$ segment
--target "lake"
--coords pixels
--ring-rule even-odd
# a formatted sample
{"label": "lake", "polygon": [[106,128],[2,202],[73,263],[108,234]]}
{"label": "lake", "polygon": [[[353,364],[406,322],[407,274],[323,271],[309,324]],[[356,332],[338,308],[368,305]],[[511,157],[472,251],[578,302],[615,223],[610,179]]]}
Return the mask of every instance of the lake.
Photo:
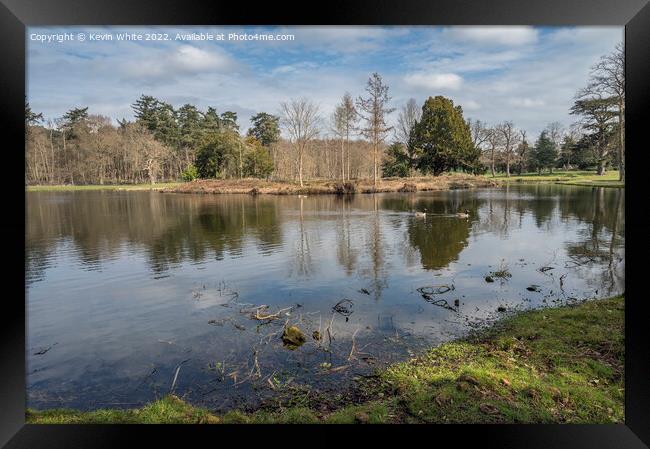
{"label": "lake", "polygon": [[[392,362],[405,360],[431,346],[453,339],[517,310],[565,304],[624,292],[624,190],[556,185],[519,185],[492,189],[343,196],[198,195],[132,191],[26,192],[27,406],[38,408],[69,407],[84,409],[137,406],[171,392],[217,411],[254,407],[288,387],[334,392]],[[307,341],[297,347],[284,345],[283,328],[294,325],[303,331]],[[468,208],[469,219],[454,214]],[[413,214],[426,208],[424,219]]]}

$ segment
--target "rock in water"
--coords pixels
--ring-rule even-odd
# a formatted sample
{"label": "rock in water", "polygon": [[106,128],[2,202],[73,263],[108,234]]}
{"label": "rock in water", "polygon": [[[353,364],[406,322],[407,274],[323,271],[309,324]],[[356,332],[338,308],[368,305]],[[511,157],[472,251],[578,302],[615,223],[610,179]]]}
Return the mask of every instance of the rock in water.
{"label": "rock in water", "polygon": [[489,275],[485,277],[485,281],[489,283],[495,282],[494,281],[494,279],[490,276]]}
{"label": "rock in water", "polygon": [[296,326],[288,326],[284,331],[282,336],[282,340],[285,346],[290,349],[294,349],[304,344],[306,340],[303,332]]}

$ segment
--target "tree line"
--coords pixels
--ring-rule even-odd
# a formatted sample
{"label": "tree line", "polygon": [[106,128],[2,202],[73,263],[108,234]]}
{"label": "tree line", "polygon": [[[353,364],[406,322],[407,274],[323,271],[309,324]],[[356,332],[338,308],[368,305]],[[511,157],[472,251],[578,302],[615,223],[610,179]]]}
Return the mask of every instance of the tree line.
{"label": "tree line", "polygon": [[280,113],[258,112],[250,118],[251,126],[245,134],[241,132],[236,111],[219,112],[212,106],[203,111],[190,103],[177,107],[154,97],[144,94],[132,104],[134,121],[118,120],[115,126],[109,117],[90,114],[87,107],[72,108],[60,118],[46,120],[26,103],[26,155],[25,176],[27,184],[79,184],[136,183],[207,178],[250,178],[294,180],[303,185],[305,179],[333,179],[345,182],[361,178],[372,178],[376,186],[382,177],[408,177],[420,175],[437,175],[449,171],[505,173],[577,168],[595,168],[599,174],[616,163],[624,180],[624,49],[620,44],[613,53],[604,57],[594,66],[588,85],[577,93],[571,112],[582,119],[566,129],[556,122],[547,126],[534,143],[529,143],[525,131],[517,129],[510,120],[491,127],[479,120],[465,119],[461,106],[442,96],[429,97],[421,106],[412,98],[399,109],[394,126],[389,126],[391,114],[398,110],[392,106],[388,86],[377,72],[369,77],[363,94],[355,98],[346,92],[330,116],[324,117],[318,104],[307,98],[294,98],[280,103]]}
{"label": "tree line", "polygon": [[482,150],[481,162],[493,176],[499,171],[509,177],[512,172],[519,174],[526,172],[551,172],[555,169],[569,169],[595,170],[597,174],[603,175],[609,167],[617,167],[621,181],[625,180],[625,140],[624,133],[625,101],[624,47],[619,43],[611,54],[603,56],[592,68],[587,85],[576,93],[570,113],[579,119],[566,128],[558,122],[549,123],[532,143],[524,130],[518,130],[510,120],[491,126],[479,120],[469,120],[473,145]]}

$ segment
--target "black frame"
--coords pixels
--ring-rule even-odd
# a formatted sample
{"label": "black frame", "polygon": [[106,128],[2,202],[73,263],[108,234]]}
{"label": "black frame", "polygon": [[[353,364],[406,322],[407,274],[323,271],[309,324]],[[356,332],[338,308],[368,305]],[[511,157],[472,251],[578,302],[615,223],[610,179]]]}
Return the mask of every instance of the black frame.
{"label": "black frame", "polygon": [[[447,0],[432,2],[413,0],[331,0],[322,4],[266,2],[255,4],[205,2],[193,3],[176,0],[104,0],[85,3],[79,0],[2,0],[0,7],[0,85],[2,89],[0,99],[5,149],[13,158],[2,174],[10,192],[3,201],[11,203],[8,212],[23,211],[22,219],[10,215],[0,222],[3,236],[23,236],[9,239],[10,259],[4,271],[12,294],[4,294],[0,332],[0,353],[3,367],[0,371],[0,444],[8,448],[71,447],[120,447],[136,441],[132,437],[146,438],[146,445],[160,444],[188,446],[187,436],[209,436],[211,444],[224,441],[224,433],[246,431],[245,426],[202,426],[200,431],[194,426],[25,425],[25,350],[24,267],[12,261],[24,259],[24,180],[21,166],[25,155],[18,150],[24,146],[25,27],[40,25],[138,25],[161,24],[175,25],[262,24],[310,25],[321,24],[362,25],[381,24],[404,25],[497,25],[520,24],[549,25],[625,25],[627,97],[626,130],[627,147],[633,150],[627,159],[627,202],[626,223],[627,239],[635,243],[625,248],[629,267],[646,254],[642,232],[644,205],[641,156],[648,143],[642,140],[650,103],[650,5],[644,0],[500,0]],[[440,444],[447,439],[454,446],[470,444],[482,447],[538,447],[643,448],[650,444],[650,350],[646,344],[649,334],[644,313],[643,279],[629,269],[626,278],[626,360],[625,425],[526,425],[438,426],[433,430],[427,426],[382,426],[367,433],[382,438],[387,431],[398,436],[412,436],[414,431],[427,441]],[[260,435],[262,445],[272,441],[314,444],[314,437],[300,441],[293,434],[297,430],[276,426]],[[329,445],[344,442],[326,430],[330,434],[323,441]],[[309,427],[309,432],[321,432],[325,426]],[[272,435],[286,430],[292,434]],[[336,431],[350,432],[351,426]]]}

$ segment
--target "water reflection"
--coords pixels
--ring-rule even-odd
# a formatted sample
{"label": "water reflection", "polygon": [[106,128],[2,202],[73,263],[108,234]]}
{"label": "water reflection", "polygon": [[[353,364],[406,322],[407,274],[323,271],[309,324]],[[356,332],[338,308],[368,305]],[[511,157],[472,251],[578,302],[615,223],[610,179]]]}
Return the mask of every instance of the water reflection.
{"label": "water reflection", "polygon": [[[464,334],[474,322],[496,315],[497,306],[524,308],[622,292],[624,284],[624,190],[544,185],[483,190],[347,196],[315,196],[183,195],[142,192],[27,193],[26,278],[28,289],[28,405],[42,407],[69,406],[86,408],[126,401],[142,403],[164,393],[177,367],[183,365],[177,390],[193,401],[217,408],[252,403],[269,392],[266,376],[285,374],[288,379],[317,388],[335,388],[358,373],[406,356],[420,348]],[[329,353],[312,340],[295,351],[284,351],[278,333],[280,323],[261,324],[240,311],[259,304],[268,306],[269,313],[291,307],[292,319],[309,334],[330,324],[334,337]],[[445,284],[456,288],[439,296],[458,310],[451,310],[423,300],[416,288]],[[506,265],[513,278],[486,285],[484,275]],[[341,298],[350,298],[355,310],[347,319],[331,310]],[[349,361],[350,338],[356,332],[357,344],[372,356]],[[351,368],[324,377],[318,369],[323,362]],[[464,208],[471,212],[468,220],[453,215]],[[418,219],[412,212],[427,209],[427,217]],[[526,290],[530,284],[541,285],[540,293]],[[232,371],[214,371],[224,364]]]}

